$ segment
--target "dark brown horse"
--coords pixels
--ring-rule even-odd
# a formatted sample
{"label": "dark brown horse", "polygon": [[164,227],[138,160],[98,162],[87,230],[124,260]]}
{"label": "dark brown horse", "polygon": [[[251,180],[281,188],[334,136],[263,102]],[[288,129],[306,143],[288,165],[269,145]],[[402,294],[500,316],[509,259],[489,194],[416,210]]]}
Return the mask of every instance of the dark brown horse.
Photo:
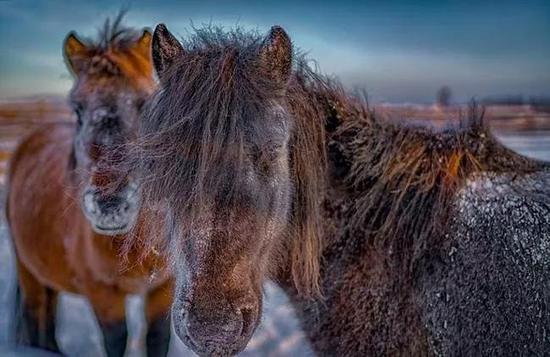
{"label": "dark brown horse", "polygon": [[53,124],[38,130],[23,141],[12,158],[9,179],[7,215],[16,250],[21,309],[18,331],[19,342],[59,352],[55,337],[55,309],[59,291],[66,291],[83,295],[89,299],[103,333],[106,350],[109,356],[122,356],[125,350],[127,337],[125,318],[125,296],[137,293],[146,294],[147,346],[149,355],[158,356],[167,354],[170,329],[169,311],[172,285],[164,272],[164,266],[155,254],[145,255],[138,251],[129,251],[127,263],[121,265],[120,250],[133,227],[137,237],[143,235],[144,214],[138,213],[138,195],[133,177],[107,169],[106,161],[125,159],[124,144],[135,137],[137,121],[146,100],[155,87],[150,50],[151,34],[146,30],[138,32],[121,26],[121,15],[112,23],[107,22],[97,42],[79,40],[73,32],[68,35],[63,46],[66,62],[75,79],[70,95],[70,102],[77,116],[77,124]]}
{"label": "dark brown horse", "polygon": [[460,127],[437,131],[400,125],[374,118],[360,101],[353,100],[336,85],[317,76],[293,53],[290,39],[280,27],[273,27],[266,38],[238,32],[224,33],[215,29],[203,29],[182,45],[160,24],[153,35],[153,60],[162,85],[150,112],[144,118],[135,154],[141,165],[143,201],[165,209],[164,233],[149,241],[149,249],[165,247],[171,254],[178,274],[172,316],[178,336],[199,355],[227,355],[242,351],[260,320],[262,282],[268,278],[277,281],[290,295],[315,350],[322,355],[544,355],[550,343],[550,187],[550,166],[515,154],[499,144],[483,124],[480,112],[474,108]]}

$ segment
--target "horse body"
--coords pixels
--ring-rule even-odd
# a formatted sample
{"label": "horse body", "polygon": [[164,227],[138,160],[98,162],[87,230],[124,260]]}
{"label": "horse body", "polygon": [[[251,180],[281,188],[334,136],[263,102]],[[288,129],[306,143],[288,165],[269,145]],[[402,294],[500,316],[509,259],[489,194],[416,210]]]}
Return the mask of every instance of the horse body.
{"label": "horse body", "polygon": [[[61,187],[71,187],[65,184],[65,176],[68,156],[64,147],[72,144],[71,138],[64,137],[63,132],[71,129],[62,127],[56,128],[51,126],[47,129],[42,129],[39,134],[34,134],[19,146],[12,159],[10,171],[10,194],[7,206],[7,214],[13,235],[24,239],[14,241],[17,250],[30,252],[21,257],[23,264],[31,270],[32,274],[44,282],[53,281],[56,288],[75,291],[74,283],[71,278],[71,272],[64,268],[70,266],[67,255],[58,253],[66,249],[65,237],[80,236],[81,215],[74,215],[71,207],[74,203]],[[33,187],[53,187],[53,190],[43,191],[33,190]],[[57,219],[61,216],[62,221],[59,226],[52,225]],[[42,239],[50,236],[54,238]]]}
{"label": "horse body", "polygon": [[529,174],[518,176],[514,173],[498,175],[487,173],[473,176],[457,194],[454,210],[448,231],[449,241],[439,260],[433,262],[433,268],[419,280],[418,288],[422,293],[421,307],[434,351],[441,355],[547,355],[550,341],[547,331],[550,326],[550,315],[548,311],[550,280],[550,265],[548,259],[550,252],[550,173],[547,169]]}
{"label": "horse body", "polygon": [[107,21],[98,43],[79,40],[72,32],[66,39],[64,48],[67,64],[75,76],[75,82],[70,94],[70,101],[77,116],[76,123],[56,124],[39,129],[22,142],[12,158],[9,176],[7,216],[16,250],[21,308],[17,333],[19,342],[59,352],[55,336],[55,311],[58,293],[64,291],[81,294],[89,299],[103,333],[107,356],[121,356],[126,349],[127,329],[125,318],[125,299],[128,294],[145,294],[145,315],[148,325],[147,350],[150,355],[165,355],[169,349],[170,321],[167,315],[170,307],[172,283],[164,263],[153,251],[127,250],[123,248],[130,235],[139,238],[151,233],[145,222],[154,219],[154,213],[137,209],[138,194],[129,172],[118,172],[108,164],[113,160],[124,161],[124,146],[132,139],[142,106],[154,86],[149,49],[151,34],[147,31],[137,32],[120,26],[122,14],[111,24]]}
{"label": "horse body", "polygon": [[177,335],[199,355],[232,355],[243,349],[259,319],[262,280],[273,279],[291,296],[313,348],[321,355],[413,355],[544,354],[549,341],[548,259],[550,224],[549,165],[519,155],[503,147],[490,133],[475,106],[460,127],[437,131],[381,121],[334,83],[316,74],[301,62],[292,67],[293,52],[290,40],[282,28],[274,26],[264,39],[212,29],[200,30],[184,47],[160,24],[153,35],[153,57],[161,85],[151,111],[144,118],[136,151],[144,177],[142,182],[146,202],[165,205],[170,219],[164,221],[166,235],[149,236],[145,246],[163,246],[171,253],[177,275],[172,317]]}

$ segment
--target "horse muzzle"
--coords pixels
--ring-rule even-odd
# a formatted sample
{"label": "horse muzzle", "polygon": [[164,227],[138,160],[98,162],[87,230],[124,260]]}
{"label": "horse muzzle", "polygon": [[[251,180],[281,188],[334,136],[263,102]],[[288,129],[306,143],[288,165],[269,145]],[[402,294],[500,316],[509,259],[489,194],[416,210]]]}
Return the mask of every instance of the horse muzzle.
{"label": "horse muzzle", "polygon": [[193,302],[185,304],[175,302],[172,310],[175,332],[182,341],[199,356],[228,356],[235,355],[245,348],[259,323],[261,301],[261,297],[259,302],[252,299],[224,303],[220,302],[206,308],[199,303]]}
{"label": "horse muzzle", "polygon": [[88,186],[84,191],[82,198],[82,204],[84,213],[95,232],[100,234],[113,236],[127,233],[132,229],[137,217],[138,209],[138,199],[137,186],[131,183],[113,193],[106,194],[99,188],[95,186]]}

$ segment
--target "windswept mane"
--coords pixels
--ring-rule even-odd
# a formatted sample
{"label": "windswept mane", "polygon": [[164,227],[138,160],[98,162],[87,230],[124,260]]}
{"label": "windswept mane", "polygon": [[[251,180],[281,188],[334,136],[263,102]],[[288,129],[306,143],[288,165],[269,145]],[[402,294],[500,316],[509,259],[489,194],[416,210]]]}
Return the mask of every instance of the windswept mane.
{"label": "windswept mane", "polygon": [[395,268],[397,280],[410,282],[411,273],[420,259],[440,249],[458,190],[464,186],[469,178],[481,172],[526,174],[540,169],[544,164],[517,154],[500,144],[493,135],[484,121],[484,111],[473,102],[466,116],[459,119],[459,124],[439,131],[426,127],[410,126],[403,122],[396,123],[379,118],[362,103],[343,96],[336,91],[325,92],[325,98],[330,114],[327,122],[335,128],[330,134],[328,150],[331,157],[333,175],[341,182],[349,196],[341,215],[344,223],[342,236],[354,238],[356,244],[349,244],[357,251],[353,254],[359,258],[366,249],[380,249],[384,258]]}
{"label": "windswept mane", "polygon": [[[244,150],[258,140],[269,141],[270,124],[265,114],[280,115],[284,112],[293,116],[293,128],[283,129],[292,132],[290,140],[290,161],[295,192],[292,207],[292,226],[289,233],[297,236],[291,248],[292,275],[296,288],[306,295],[318,290],[322,196],[317,195],[324,190],[325,161],[323,113],[312,92],[307,90],[305,81],[316,81],[313,72],[307,71],[299,55],[295,56],[295,70],[286,93],[282,91],[265,74],[258,62],[258,55],[263,38],[257,33],[237,30],[226,32],[214,27],[207,27],[196,31],[184,44],[186,54],[164,74],[163,86],[155,96],[141,126],[137,153],[140,170],[143,174],[143,200],[161,205],[168,199],[171,203],[171,215],[178,218],[163,223],[171,230],[185,231],[194,222],[200,221],[209,200],[230,204],[235,198],[236,187],[247,179]],[[159,239],[146,243],[166,248],[174,255],[182,248],[165,239],[167,235],[158,235]],[[175,221],[183,223],[174,227]]]}

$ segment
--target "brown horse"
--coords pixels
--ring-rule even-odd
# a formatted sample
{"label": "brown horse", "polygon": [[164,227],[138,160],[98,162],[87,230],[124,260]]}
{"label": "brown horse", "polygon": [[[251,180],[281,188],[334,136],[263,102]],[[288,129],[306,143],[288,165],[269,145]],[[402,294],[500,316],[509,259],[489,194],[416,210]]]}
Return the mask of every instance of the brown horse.
{"label": "brown horse", "polygon": [[394,124],[374,117],[361,102],[350,98],[336,85],[316,75],[293,55],[290,38],[277,26],[263,39],[253,34],[202,29],[183,46],[160,24],[153,35],[153,60],[162,86],[141,125],[137,148],[133,152],[141,166],[143,201],[165,209],[164,234],[149,236],[148,249],[165,247],[172,255],[177,277],[172,317],[178,336],[199,355],[226,355],[241,352],[258,324],[262,304],[261,285],[265,279],[275,279],[290,295],[316,352],[323,355],[347,356],[410,355],[545,355],[550,341],[550,203],[550,166],[518,155],[499,144],[483,124],[480,112],[475,107],[460,127],[440,131]]}
{"label": "brown horse", "polygon": [[130,251],[124,269],[121,263],[120,250],[132,227],[138,237],[143,234],[144,214],[138,214],[136,185],[132,177],[109,170],[105,162],[113,159],[124,160],[124,144],[135,137],[137,121],[145,101],[155,88],[150,51],[151,34],[146,29],[140,32],[122,27],[120,14],[112,24],[107,20],[98,41],[81,41],[73,32],[68,35],[63,46],[66,62],[75,79],[70,95],[70,102],[77,116],[76,124],[53,124],[36,131],[21,143],[12,158],[9,179],[7,215],[16,250],[19,287],[22,301],[18,333],[19,342],[59,352],[55,337],[55,311],[58,292],[63,291],[81,294],[89,299],[103,333],[106,351],[109,356],[122,356],[126,348],[125,297],[129,294],[146,294],[147,348],[149,355],[158,356],[167,354],[170,329],[169,310],[171,299],[171,282],[164,273],[163,265],[154,253],[144,257],[140,251]]}

